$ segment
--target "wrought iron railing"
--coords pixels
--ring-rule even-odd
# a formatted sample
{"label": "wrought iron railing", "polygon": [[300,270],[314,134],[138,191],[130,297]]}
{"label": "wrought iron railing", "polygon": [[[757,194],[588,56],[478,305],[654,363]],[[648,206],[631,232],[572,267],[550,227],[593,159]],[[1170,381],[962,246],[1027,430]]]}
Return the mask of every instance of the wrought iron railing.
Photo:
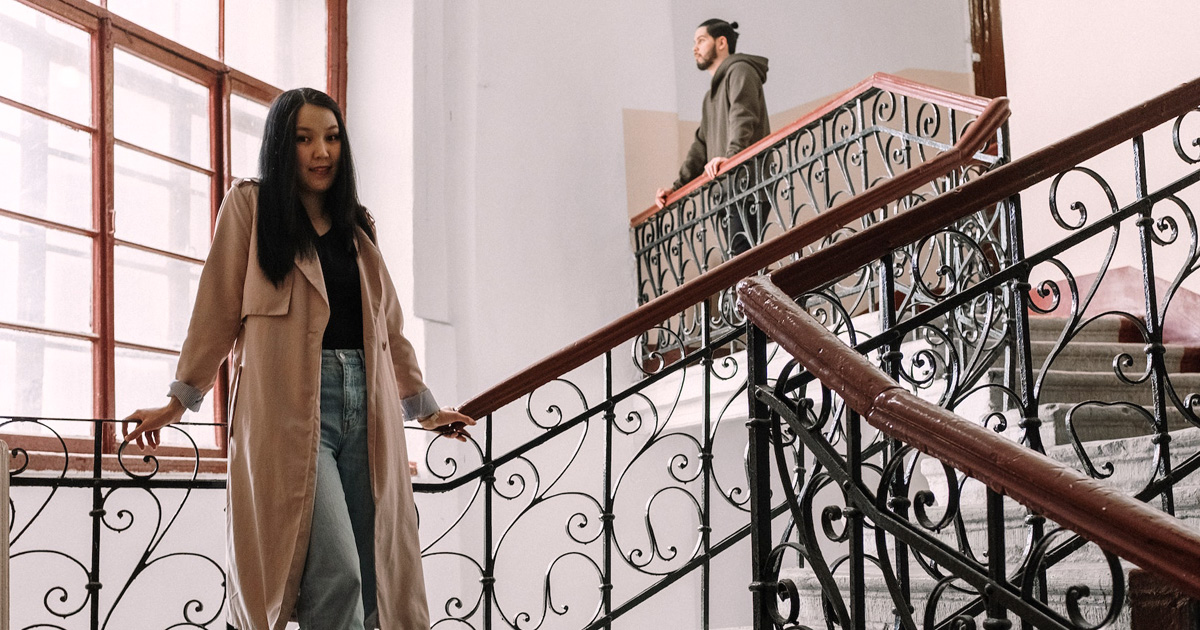
{"label": "wrought iron railing", "polygon": [[[436,628],[604,628],[624,625],[715,628],[740,625],[751,613],[742,577],[751,561],[750,495],[771,485],[769,469],[746,466],[747,375],[743,331],[723,325],[708,298],[774,262],[813,252],[897,211],[896,199],[908,199],[902,208],[919,207],[929,195],[912,193],[933,181],[979,168],[1005,151],[996,139],[1007,112],[1005,100],[994,100],[965,131],[957,125],[957,144],[795,227],[664,295],[464,404],[460,409],[481,421],[468,445],[433,437],[418,460],[422,472],[414,479],[431,609]],[[79,588],[55,585],[41,590],[30,625],[91,617],[90,628],[117,627],[130,593],[153,567],[165,567],[168,559],[216,556],[190,550],[166,551],[179,520],[163,520],[124,571],[106,570],[103,558],[124,558],[126,554],[98,551],[136,529],[136,512],[111,505],[136,487],[158,514],[162,489],[219,487],[223,481],[140,470],[159,461],[131,455],[102,456],[98,442],[84,473],[44,479],[20,468],[13,485],[90,490],[88,516],[94,554],[51,551],[85,579]],[[165,626],[220,627],[224,600],[196,595],[167,611]],[[700,313],[698,338],[684,342],[670,321],[689,309]],[[863,304],[879,281],[866,276],[843,286],[843,295]],[[652,362],[642,351],[650,337],[675,340],[654,344],[663,360]],[[776,483],[774,512],[784,514],[783,489]],[[975,220],[987,234],[1001,228],[984,218]],[[419,444],[431,434],[413,431],[409,443]],[[24,419],[18,421],[54,428],[52,422]],[[60,440],[66,463],[72,440]],[[31,539],[18,533],[14,550]],[[27,514],[43,514],[41,508],[17,508]],[[103,421],[96,421],[94,435],[104,435]],[[211,527],[224,530],[220,518]]]}
{"label": "wrought iron railing", "polygon": [[[1177,359],[1170,367],[1164,358],[1171,342],[1195,346],[1200,336],[1194,305],[1200,266],[1200,230],[1192,207],[1200,197],[1200,79],[1054,145],[986,173],[956,190],[772,273],[770,280],[847,344],[877,360],[888,376],[874,375],[820,347],[813,334],[795,334],[788,347],[802,361],[777,368],[755,367],[751,462],[775,458],[775,469],[788,493],[791,522],[774,531],[764,495],[754,496],[756,627],[841,627],[1008,628],[1018,618],[1024,627],[1073,629],[1123,626],[1128,623],[1124,559],[1162,574],[1191,596],[1200,596],[1200,474],[1200,379]],[[1139,359],[1122,346],[1109,351],[1108,375],[1099,384],[1055,400],[1056,389],[1078,377],[1075,368],[1059,369],[1107,322],[1144,355]],[[865,266],[879,273],[886,330],[864,329],[832,289],[842,277],[860,278]],[[992,207],[1006,217],[1003,249],[962,232],[959,221]],[[903,255],[910,277],[933,279],[901,302],[888,303],[898,251],[918,252],[940,241],[928,256]],[[1116,415],[1134,422],[1132,438],[1087,440],[1082,430]],[[772,310],[774,339],[806,318],[777,305]],[[1012,446],[980,448],[980,428],[1007,437]],[[1054,331],[1035,361],[1031,332],[1035,325]],[[931,402],[898,401],[896,383]],[[752,328],[751,357],[764,353],[765,339]],[[1057,473],[1042,454],[1074,467],[1076,474]],[[1129,499],[1157,504],[1158,514],[1128,506]],[[1052,402],[1068,408],[1052,417],[1046,405]],[[966,419],[948,418],[943,407]]]}
{"label": "wrought iron railing", "polygon": [[[771,483],[767,469],[745,465],[746,371],[743,330],[726,326],[708,298],[777,261],[822,248],[897,209],[896,198],[918,207],[926,197],[912,192],[940,178],[980,167],[980,156],[1004,155],[997,133],[1007,116],[1006,100],[993,100],[952,147],[923,162],[678,287],[462,405],[461,411],[479,419],[482,443],[468,452],[446,440],[435,441],[426,462],[435,483],[416,483],[424,533],[428,525],[434,498],[459,508],[427,537],[426,564],[470,577],[450,584],[480,584],[466,593],[429,592],[437,623],[474,628],[591,628],[651,626],[713,628],[738,626],[750,617],[750,602],[740,584],[728,587],[728,567],[749,567],[751,527],[748,500]],[[859,304],[871,293],[872,277],[845,284],[843,293]],[[700,325],[688,339],[673,325],[684,311],[695,311]],[[781,514],[786,505],[779,499],[772,509]]]}
{"label": "wrought iron railing", "polygon": [[[1165,345],[1196,329],[1191,310],[1181,307],[1200,267],[1200,235],[1193,209],[1200,179],[1200,82],[1193,82],[1052,147],[988,172],[956,190],[827,243],[822,239],[886,204],[871,195],[905,195],[896,177],[704,274],[464,405],[464,412],[480,417],[479,442],[462,445],[438,438],[428,444],[416,485],[432,609],[438,627],[597,628],[625,625],[679,627],[800,627],[1006,628],[1014,617],[1033,627],[1077,630],[1119,623],[1124,613],[1124,566],[1109,554],[1113,549],[1171,576],[1192,595],[1200,592],[1189,534],[1161,515],[1123,522],[1119,500],[1089,503],[1036,477],[1018,485],[1035,512],[1025,512],[995,490],[1013,491],[991,471],[1025,472],[1029,461],[1001,448],[954,458],[956,424],[921,403],[854,398],[896,387],[840,388],[848,402],[780,351],[771,352],[758,328],[747,329],[748,353],[735,346],[742,332],[702,326],[699,347],[680,345],[680,358],[652,366],[621,351],[649,331],[675,330],[662,322],[691,307],[712,323],[706,297],[803,248],[814,251],[771,274],[772,282],[858,351],[876,357],[892,379],[919,396],[1028,448],[1058,458],[1167,514],[1196,518],[1200,461],[1200,383],[1165,363]],[[139,622],[122,625],[132,593],[157,570],[192,561],[188,583],[212,579],[218,599],[186,594],[164,626],[221,627],[221,564],[175,537],[200,488],[220,489],[221,477],[203,478],[198,453],[189,472],[168,473],[161,459],[102,454],[98,437],[79,474],[69,439],[56,438],[55,421],[11,418],[61,444],[61,465],[52,475],[23,466],[34,453],[15,451],[13,563],[52,558],[66,568],[56,574],[42,561],[13,586],[39,595],[16,603],[40,609],[16,627],[128,627],[159,627],[138,607]],[[1043,412],[1059,361],[1101,322],[1114,319],[1144,347],[1144,364],[1122,350],[1113,355],[1110,385],[1070,404],[1065,443],[1054,445]],[[1146,457],[1119,459],[1113,443],[1081,440],[1084,411],[1132,413],[1145,430],[1119,446],[1144,449]],[[88,541],[70,550],[39,538],[37,521],[77,517]],[[1056,341],[1036,365],[1031,346],[1031,314],[1060,314]],[[1136,266],[1139,290],[1132,309],[1104,293],[1124,262]],[[887,425],[924,408],[933,422],[906,442]],[[1089,552],[1090,543],[1058,527],[1077,528],[1110,546],[1114,528],[1134,545]],[[55,516],[54,506],[72,491],[84,494],[87,511]],[[871,325],[845,296],[877,294]],[[40,588],[36,580],[67,572],[75,581]],[[942,462],[912,448],[943,441]],[[883,432],[865,424],[855,410],[885,421]],[[1131,172],[1129,187],[1112,186],[1113,173]],[[151,518],[122,502],[143,497]],[[746,598],[741,577],[748,565],[754,597]],[[112,551],[113,542],[135,538],[131,552]],[[1039,215],[1045,219],[1033,235],[1023,227]],[[844,375],[855,373],[848,361],[833,364]],[[1148,404],[1126,402],[1143,393]],[[749,443],[737,427],[749,424]]]}
{"label": "wrought iron railing", "polygon": [[[639,304],[643,304],[729,260],[736,253],[771,239],[890,179],[922,165],[955,146],[967,129],[989,104],[988,99],[959,95],[878,73],[730,159],[715,178],[702,175],[671,195],[665,208],[651,207],[630,221],[636,260]],[[879,209],[861,220],[859,229],[900,212],[917,202],[950,190],[999,160],[998,142],[981,148],[973,165],[941,173],[912,190],[912,195],[883,200]],[[698,307],[677,314],[659,334],[647,337],[640,351],[645,359],[661,358],[663,346],[697,344],[704,327]],[[709,314],[723,331],[743,324],[730,291],[722,291],[709,299]],[[846,233],[830,233],[828,239],[842,238]],[[866,292],[869,301],[876,295]]]}
{"label": "wrought iron railing", "polygon": [[[1193,596],[1200,596],[1200,532],[1116,489],[910,393],[852,349],[766,279],[745,280],[739,292],[754,327],[751,353],[765,354],[768,337],[798,358],[772,380],[765,366],[757,371],[753,397],[765,405],[750,423],[759,425],[760,441],[750,447],[764,456],[773,449],[796,526],[795,534],[773,549],[765,542],[760,556],[767,560],[758,591],[763,612],[777,625],[796,625],[802,608],[795,578],[780,577],[783,556],[793,552],[814,575],[829,606],[824,617],[842,627],[871,627],[865,616],[869,573],[883,577],[894,608],[888,621],[913,628],[912,576],[923,568],[938,588],[919,611],[928,625],[936,616],[942,592],[976,593],[979,598],[943,621],[965,623],[983,610],[985,628],[1005,621],[1008,611],[1040,628],[1084,625],[1077,600],[1088,593],[1086,581],[1096,575],[1075,575],[1076,601],[1067,603],[1067,614],[1058,614],[1033,589],[1046,571],[1084,541],[1065,530],[1075,530],[1101,547],[1113,589],[1105,622],[1116,622],[1124,602],[1124,571],[1117,556],[1172,578]],[[936,502],[931,492],[913,491],[912,462],[922,453],[987,485],[988,535],[981,555],[949,544],[935,533],[955,521],[961,526],[964,501],[957,486],[948,492],[944,515],[935,523],[925,511]],[[841,488],[843,500],[832,505],[838,515],[830,518],[827,506],[824,523],[845,519],[844,539],[862,538],[864,545],[844,556],[851,566],[848,589],[838,584],[833,571],[841,559],[831,559],[822,551],[812,509],[813,493],[829,483]],[[1031,545],[1011,581],[1007,573],[1008,552],[1002,503],[1005,496],[1064,526]],[[842,414],[812,412],[814,401],[807,392],[811,377],[819,378],[819,388],[845,400]],[[798,476],[793,462],[812,461],[813,477]],[[873,529],[875,545],[873,555],[864,543]],[[780,612],[775,593],[787,602],[787,615]],[[770,523],[770,517],[755,517],[754,523]],[[868,570],[864,561],[874,559],[875,571]],[[866,423],[879,432],[868,436]],[[864,471],[878,475],[866,480]]]}
{"label": "wrought iron railing", "polygon": [[[7,545],[2,545],[0,549],[0,630],[9,630],[10,624],[10,551]],[[9,479],[7,475],[2,475],[0,479],[0,540],[8,540],[10,531],[10,496]],[[8,470],[10,454],[6,443],[0,440],[0,470]]]}
{"label": "wrought iron railing", "polygon": [[[116,421],[9,417],[0,417],[0,430],[11,436],[10,509],[11,624],[15,628],[224,628],[224,462],[205,459],[186,429],[200,425],[185,422],[165,429],[164,439],[181,444],[156,454],[127,447],[114,454],[104,454],[103,435],[110,434]],[[92,431],[93,439],[70,437]],[[195,508],[196,503],[207,504],[207,510]]]}

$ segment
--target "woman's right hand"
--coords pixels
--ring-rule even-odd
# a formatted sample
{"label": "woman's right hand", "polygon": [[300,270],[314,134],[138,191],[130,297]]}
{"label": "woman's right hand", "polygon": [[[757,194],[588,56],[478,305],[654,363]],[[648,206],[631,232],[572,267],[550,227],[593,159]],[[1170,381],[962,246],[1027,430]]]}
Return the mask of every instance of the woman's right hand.
{"label": "woman's right hand", "polygon": [[470,434],[466,427],[476,425],[476,420],[459,412],[454,407],[448,407],[440,410],[433,416],[419,420],[420,425],[427,430],[434,431],[442,434],[443,436],[465,442],[470,438]]}
{"label": "woman's right hand", "polygon": [[[167,404],[161,407],[154,408],[140,409],[132,413],[122,421],[122,428],[126,442],[135,441],[141,451],[145,449],[143,437],[153,451],[160,443],[160,430],[167,425],[180,421],[185,410],[183,406],[174,396],[170,396]],[[130,422],[136,422],[134,428],[130,432]]]}

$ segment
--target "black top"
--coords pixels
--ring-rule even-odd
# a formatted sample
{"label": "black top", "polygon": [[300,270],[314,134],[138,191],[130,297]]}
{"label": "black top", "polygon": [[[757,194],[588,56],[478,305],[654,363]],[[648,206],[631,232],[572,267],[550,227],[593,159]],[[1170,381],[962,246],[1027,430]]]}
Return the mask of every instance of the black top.
{"label": "black top", "polygon": [[330,308],[330,316],[324,332],[322,349],[363,349],[363,320],[360,279],[356,252],[351,242],[336,235],[332,228],[316,239],[316,249],[321,265]]}

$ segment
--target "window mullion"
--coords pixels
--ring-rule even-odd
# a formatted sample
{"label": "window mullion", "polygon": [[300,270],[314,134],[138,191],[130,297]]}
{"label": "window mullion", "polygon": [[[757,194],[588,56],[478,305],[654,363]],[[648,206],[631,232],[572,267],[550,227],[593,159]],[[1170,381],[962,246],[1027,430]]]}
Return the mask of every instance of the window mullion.
{"label": "window mullion", "polygon": [[[216,219],[224,194],[231,182],[231,110],[230,97],[232,90],[231,80],[228,72],[222,72],[217,77],[210,94],[210,116],[212,135],[211,148],[214,172],[211,182],[212,187],[211,228],[215,231]],[[226,361],[218,373],[214,388],[214,421],[218,426],[214,427],[217,447],[223,455],[227,455],[227,398],[229,390],[229,376],[228,361]],[[222,20],[220,27],[222,34],[225,26]]]}
{"label": "window mullion", "polygon": [[[93,319],[94,331],[98,336],[93,355],[94,402],[93,411],[96,418],[115,418],[114,265],[114,62],[113,33],[111,20],[104,17],[94,35],[93,54],[93,110],[96,129],[93,145],[93,212],[94,224],[98,233],[93,247]],[[102,436],[102,446],[105,452],[114,452],[116,443],[115,434],[111,424],[104,424],[106,434]]]}
{"label": "window mullion", "polygon": [[347,0],[327,0],[327,49],[326,53],[327,73],[327,82],[326,91],[345,111],[346,107],[347,84],[346,57],[348,24],[347,19]]}

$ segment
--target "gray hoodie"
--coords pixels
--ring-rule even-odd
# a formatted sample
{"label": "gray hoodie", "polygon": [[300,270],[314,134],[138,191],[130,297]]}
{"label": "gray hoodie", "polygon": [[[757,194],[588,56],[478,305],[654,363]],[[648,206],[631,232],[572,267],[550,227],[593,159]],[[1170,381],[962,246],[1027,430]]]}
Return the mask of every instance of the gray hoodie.
{"label": "gray hoodie", "polygon": [[704,165],[714,157],[731,157],[771,133],[763,89],[768,69],[768,61],[765,57],[742,54],[733,54],[726,58],[714,73],[710,89],[704,98],[700,125],[673,187],[677,189],[703,173]]}

